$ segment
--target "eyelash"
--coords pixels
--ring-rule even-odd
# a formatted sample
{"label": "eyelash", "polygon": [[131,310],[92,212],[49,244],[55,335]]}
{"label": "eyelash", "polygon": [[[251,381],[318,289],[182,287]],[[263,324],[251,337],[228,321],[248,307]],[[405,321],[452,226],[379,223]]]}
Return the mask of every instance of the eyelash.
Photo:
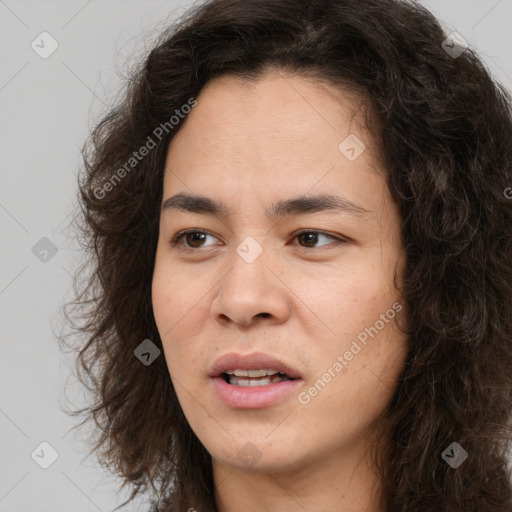
{"label": "eyelash", "polygon": [[[212,236],[215,238],[217,237],[206,231],[198,229],[189,229],[178,233],[172,238],[169,241],[172,247],[180,246],[180,250],[191,252],[197,252],[201,250],[201,248],[196,248],[188,247],[180,243],[187,234],[203,234]],[[329,234],[325,232],[316,230],[303,230],[294,234],[294,239],[305,234],[320,234],[332,239],[336,242],[336,246],[341,243],[348,243],[347,239]],[[323,248],[324,246],[317,248],[311,248],[298,246],[309,252],[313,250],[320,252],[328,251],[334,249],[334,247],[329,247]]]}

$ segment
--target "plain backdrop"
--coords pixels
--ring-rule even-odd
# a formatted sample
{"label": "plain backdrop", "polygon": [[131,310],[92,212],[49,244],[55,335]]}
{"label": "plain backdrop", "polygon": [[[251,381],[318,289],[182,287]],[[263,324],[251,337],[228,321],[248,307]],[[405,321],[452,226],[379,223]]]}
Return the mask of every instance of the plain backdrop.
{"label": "plain backdrop", "polygon": [[[2,54],[0,70],[1,147],[0,194],[0,325],[1,347],[0,372],[0,512],[66,512],[111,511],[127,497],[127,491],[117,495],[119,481],[100,469],[94,456],[87,457],[87,449],[80,436],[69,430],[77,420],[69,417],[60,409],[66,394],[78,401],[82,391],[73,384],[69,361],[59,349],[54,330],[59,326],[60,308],[71,296],[72,276],[81,256],[77,243],[64,232],[76,200],[76,177],[81,162],[80,149],[90,130],[100,116],[114,101],[127,65],[143,55],[160,29],[185,11],[191,1],[133,0],[0,0],[0,35]],[[479,53],[493,73],[508,89],[512,89],[512,0],[427,0],[422,3],[441,19],[449,32],[456,31]],[[124,511],[147,510],[139,502],[125,507]],[[57,50],[43,59],[57,45]]]}

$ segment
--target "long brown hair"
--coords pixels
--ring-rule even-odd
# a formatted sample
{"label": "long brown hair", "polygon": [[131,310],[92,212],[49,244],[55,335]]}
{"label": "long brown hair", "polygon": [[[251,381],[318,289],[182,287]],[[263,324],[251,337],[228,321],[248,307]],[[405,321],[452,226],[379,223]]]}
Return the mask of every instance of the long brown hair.
{"label": "long brown hair", "polygon": [[[473,50],[457,47],[427,10],[411,0],[213,0],[195,7],[188,15],[165,31],[128,81],[123,99],[98,123],[83,149],[84,163],[79,182],[79,210],[75,219],[88,260],[77,272],[77,283],[85,279],[87,286],[65,310],[80,338],[76,370],[91,393],[91,405],[76,412],[97,426],[93,446],[101,460],[133,487],[132,498],[152,487],[166,510],[215,511],[211,458],[186,421],[173,389],[164,356],[145,366],[133,353],[145,338],[163,350],[152,312],[151,286],[156,247],[166,151],[182,123],[184,109],[211,78],[227,73],[254,80],[269,66],[343,86],[362,94],[377,121],[374,130],[388,174],[388,187],[401,210],[407,262],[403,278],[403,297],[408,309],[407,327],[410,348],[396,393],[380,421],[392,442],[374,455],[384,486],[383,508],[389,512],[475,511],[511,512],[512,495],[507,456],[510,445],[512,370],[512,120],[510,95],[491,76]],[[441,455],[455,441],[469,454],[456,470]],[[149,147],[149,137],[154,144],[144,158],[133,157],[144,146]],[[80,326],[66,309],[72,306]]]}

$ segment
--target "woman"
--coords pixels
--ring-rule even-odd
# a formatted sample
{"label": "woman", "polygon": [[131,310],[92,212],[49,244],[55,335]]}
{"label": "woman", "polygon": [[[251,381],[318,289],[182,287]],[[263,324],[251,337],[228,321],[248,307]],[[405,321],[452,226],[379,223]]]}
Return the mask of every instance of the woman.
{"label": "woman", "polygon": [[512,511],[512,494],[507,458],[510,442],[512,335],[511,314],[512,266],[512,203],[511,199],[512,121],[510,97],[458,36],[445,34],[433,16],[419,4],[395,0],[356,1],[214,0],[197,7],[162,36],[131,79],[124,100],[98,124],[84,150],[85,167],[80,184],[82,228],[93,266],[86,290],[75,302],[89,307],[88,323],[78,329],[87,340],[77,358],[81,377],[94,393],[90,408],[79,410],[99,426],[93,449],[134,488],[132,497],[151,486],[160,500],[155,509],[229,512],[233,510],[468,511]]}

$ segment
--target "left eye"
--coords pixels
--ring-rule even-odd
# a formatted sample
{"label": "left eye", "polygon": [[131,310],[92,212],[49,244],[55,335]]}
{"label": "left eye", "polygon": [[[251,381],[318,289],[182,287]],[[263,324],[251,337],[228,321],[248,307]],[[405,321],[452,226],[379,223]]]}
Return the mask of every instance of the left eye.
{"label": "left eye", "polygon": [[[215,237],[206,231],[196,230],[188,230],[177,234],[171,241],[172,246],[181,245],[186,249],[190,249],[192,250],[207,246],[202,244],[208,237],[215,238]],[[345,240],[340,237],[336,237],[319,231],[309,231],[303,231],[295,234],[294,239],[303,240],[301,241],[307,245],[301,247],[308,248],[314,248],[320,238],[322,238],[340,243],[345,242]],[[323,243],[321,246],[329,244]],[[185,244],[181,243],[185,240]]]}
{"label": "left eye", "polygon": [[[324,237],[326,239],[342,241],[340,239],[322,232],[316,231],[303,231],[303,232],[296,234],[294,238],[303,239],[306,244],[314,244],[317,242],[320,237]],[[311,245],[310,245],[305,246],[310,249]],[[325,243],[321,245],[326,245]]]}

